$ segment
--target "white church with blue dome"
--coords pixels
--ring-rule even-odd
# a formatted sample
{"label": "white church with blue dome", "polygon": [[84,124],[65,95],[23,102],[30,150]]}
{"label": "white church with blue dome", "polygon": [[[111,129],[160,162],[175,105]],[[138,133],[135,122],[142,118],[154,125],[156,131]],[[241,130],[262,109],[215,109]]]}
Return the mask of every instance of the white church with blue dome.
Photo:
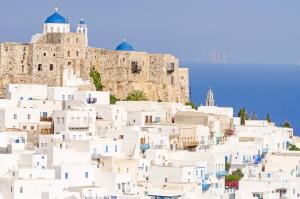
{"label": "white church with blue dome", "polygon": [[[58,12],[58,8],[55,8],[55,12],[51,15],[44,21],[43,30],[43,34],[50,33],[70,33],[70,24],[67,18],[66,18],[61,14]],[[88,32],[87,25],[82,17],[77,26],[77,33],[82,33],[86,35],[86,38],[88,38]],[[124,41],[117,46],[115,50],[120,51],[134,51],[134,49],[132,45],[128,43],[126,39],[124,39]]]}
{"label": "white church with blue dome", "polygon": [[[89,76],[90,69],[94,68],[100,73],[102,82],[105,86],[105,90],[110,92],[121,99],[125,99],[132,90],[143,90],[150,100],[173,102],[189,102],[189,80],[188,69],[179,66],[179,61],[175,56],[168,54],[161,54],[138,51],[125,39],[113,49],[96,48],[88,46],[88,27],[83,18],[79,19],[76,25],[76,31],[72,32],[70,21],[56,8],[54,12],[44,20],[43,25],[42,32],[34,35],[33,36],[30,43],[20,43],[8,42],[1,44],[0,61],[1,68],[0,77],[9,77],[13,82],[41,84],[46,84],[49,86],[66,86],[79,87],[82,89],[93,89],[94,86]],[[8,54],[14,56],[2,56]]]}
{"label": "white church with blue dome", "polygon": [[56,8],[54,13],[51,15],[45,20],[43,29],[43,33],[69,33],[70,31],[70,24],[67,19],[58,12],[58,8]]}

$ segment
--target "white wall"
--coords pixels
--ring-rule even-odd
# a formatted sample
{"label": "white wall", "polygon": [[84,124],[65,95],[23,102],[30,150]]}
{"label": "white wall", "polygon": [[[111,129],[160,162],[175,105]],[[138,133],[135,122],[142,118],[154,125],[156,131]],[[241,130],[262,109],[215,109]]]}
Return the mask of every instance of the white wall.
{"label": "white wall", "polygon": [[8,84],[6,87],[6,97],[7,99],[20,100],[30,100],[34,99],[45,100],[47,97],[47,85],[26,84],[25,84]]}

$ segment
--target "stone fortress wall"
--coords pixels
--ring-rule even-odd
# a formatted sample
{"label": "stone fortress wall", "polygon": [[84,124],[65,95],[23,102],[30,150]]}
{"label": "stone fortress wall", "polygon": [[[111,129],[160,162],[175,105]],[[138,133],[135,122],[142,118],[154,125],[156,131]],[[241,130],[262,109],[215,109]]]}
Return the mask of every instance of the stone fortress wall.
{"label": "stone fortress wall", "polygon": [[90,67],[94,67],[101,73],[102,81],[105,86],[104,90],[109,91],[121,99],[125,99],[129,92],[133,90],[143,90],[147,95],[150,100],[156,100],[178,102],[185,102],[189,101],[189,77],[187,68],[180,68],[178,59],[172,55],[166,54],[154,54],[136,51],[120,51],[86,47],[87,40],[85,33],[47,33],[35,35],[30,43],[0,43],[0,97],[5,97],[4,88],[7,83],[22,83],[45,84],[49,86],[67,86],[66,79],[71,78],[71,74],[84,80],[89,80],[91,84],[82,86],[82,89],[95,89],[89,76]]}

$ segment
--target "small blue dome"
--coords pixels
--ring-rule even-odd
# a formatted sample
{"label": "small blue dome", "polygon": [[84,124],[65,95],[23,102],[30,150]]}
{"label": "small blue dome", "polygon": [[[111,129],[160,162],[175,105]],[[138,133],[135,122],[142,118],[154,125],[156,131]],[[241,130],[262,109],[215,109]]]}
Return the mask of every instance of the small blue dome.
{"label": "small blue dome", "polygon": [[80,24],[84,25],[85,23],[84,19],[82,18],[79,23]]}
{"label": "small blue dome", "polygon": [[45,21],[45,23],[57,23],[68,24],[68,21],[64,18],[66,17],[64,17],[57,12],[55,12],[55,13],[48,17]]}
{"label": "small blue dome", "polygon": [[119,51],[135,51],[133,47],[126,41],[123,42],[117,46],[116,50]]}

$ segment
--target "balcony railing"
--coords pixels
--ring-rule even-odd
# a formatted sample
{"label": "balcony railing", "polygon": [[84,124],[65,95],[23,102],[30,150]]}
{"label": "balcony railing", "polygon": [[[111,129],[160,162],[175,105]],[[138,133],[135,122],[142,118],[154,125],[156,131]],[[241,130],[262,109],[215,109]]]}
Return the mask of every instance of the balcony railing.
{"label": "balcony railing", "polygon": [[265,154],[269,152],[269,149],[267,148],[262,148],[262,153]]}
{"label": "balcony railing", "polygon": [[183,147],[195,147],[199,146],[199,141],[195,140],[191,141],[183,141],[182,144],[183,142]]}
{"label": "balcony railing", "polygon": [[220,171],[216,172],[216,175],[218,178],[223,177],[228,175],[228,173],[225,169],[224,171]]}
{"label": "balcony railing", "polygon": [[89,130],[89,127],[87,126],[71,126],[67,129],[74,131],[84,131]]}
{"label": "balcony railing", "polygon": [[52,122],[52,117],[42,116],[40,117],[40,121],[48,122]]}
{"label": "balcony railing", "polygon": [[91,156],[93,160],[97,160],[100,159],[100,154],[92,154]]}
{"label": "balcony railing", "polygon": [[97,102],[97,98],[88,98],[86,99],[87,103],[88,104],[95,104]]}
{"label": "balcony railing", "polygon": [[150,145],[148,144],[140,144],[140,149],[142,150],[146,150],[150,148]]}

